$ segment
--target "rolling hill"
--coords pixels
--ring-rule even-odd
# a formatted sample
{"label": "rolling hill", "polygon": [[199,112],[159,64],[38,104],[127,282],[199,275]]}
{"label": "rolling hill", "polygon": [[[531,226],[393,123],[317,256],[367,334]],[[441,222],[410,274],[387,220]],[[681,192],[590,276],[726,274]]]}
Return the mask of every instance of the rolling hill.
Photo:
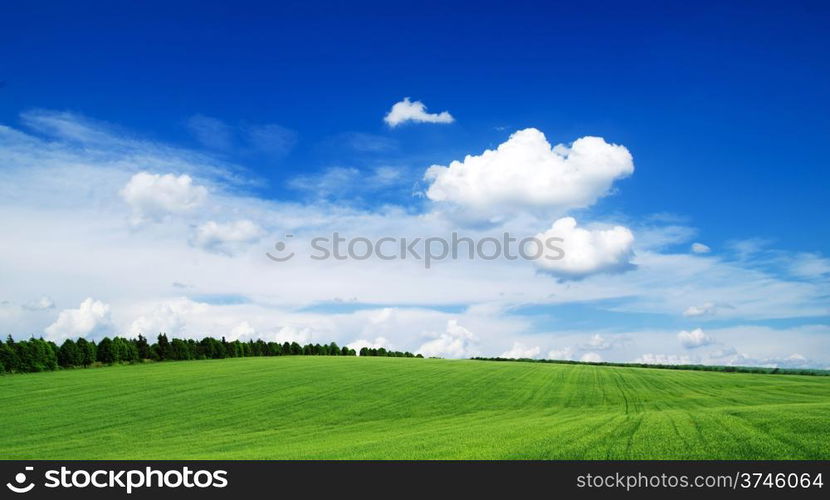
{"label": "rolling hill", "polygon": [[683,371],[604,366],[392,358],[295,356],[138,364],[101,369],[78,369],[0,377],[0,449],[5,459],[830,459],[830,377]]}

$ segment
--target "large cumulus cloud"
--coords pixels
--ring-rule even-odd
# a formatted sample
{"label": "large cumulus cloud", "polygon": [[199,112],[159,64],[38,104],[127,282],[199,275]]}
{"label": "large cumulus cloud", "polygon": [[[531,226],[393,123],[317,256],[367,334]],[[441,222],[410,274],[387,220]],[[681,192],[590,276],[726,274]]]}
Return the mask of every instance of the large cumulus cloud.
{"label": "large cumulus cloud", "polygon": [[441,203],[449,203],[484,216],[503,215],[525,209],[542,209],[563,213],[568,210],[590,206],[599,198],[608,194],[614,181],[632,175],[634,168],[632,156],[624,146],[611,144],[599,137],[583,137],[569,145],[559,144],[553,148],[542,132],[533,127],[516,132],[494,150],[486,150],[480,156],[468,155],[461,161],[453,161],[448,166],[434,165],[425,172],[425,180],[430,183],[426,193],[428,199]]}

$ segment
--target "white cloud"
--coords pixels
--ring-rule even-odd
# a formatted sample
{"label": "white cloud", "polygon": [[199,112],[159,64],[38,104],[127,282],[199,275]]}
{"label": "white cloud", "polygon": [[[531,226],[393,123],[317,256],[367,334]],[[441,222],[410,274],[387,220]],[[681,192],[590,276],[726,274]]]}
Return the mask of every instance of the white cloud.
{"label": "white cloud", "polygon": [[698,306],[690,306],[683,312],[683,316],[690,317],[710,316],[715,314],[717,310],[717,306],[711,302],[707,302]]}
{"label": "white cloud", "polygon": [[[556,220],[549,231],[535,235],[542,242],[549,242],[563,252],[556,251],[546,248],[542,256],[534,261],[540,268],[561,278],[570,279],[580,279],[592,274],[621,272],[631,268],[631,261],[633,254],[634,237],[630,230],[622,226],[617,226],[607,229],[586,229],[578,227],[575,219],[570,216]],[[531,255],[534,249],[527,249]],[[560,238],[560,241],[552,238]]]}
{"label": "white cloud", "polygon": [[416,351],[426,357],[436,357],[459,358],[473,356],[475,352],[473,346],[478,340],[474,334],[465,328],[458,324],[457,320],[448,320],[446,331],[437,335],[433,335],[435,338],[423,344]]}
{"label": "white cloud", "polygon": [[599,334],[594,334],[588,342],[580,347],[581,349],[586,350],[594,351],[598,350],[602,351],[615,349],[624,346],[629,340],[623,336],[617,336],[610,338],[608,338]]}
{"label": "white cloud", "polygon": [[186,126],[193,136],[204,146],[211,149],[228,150],[232,148],[233,144],[233,132],[230,126],[215,118],[198,114],[189,118],[186,123]]}
{"label": "white cloud", "polygon": [[363,348],[377,349],[382,348],[389,349],[389,342],[386,338],[382,337],[377,337],[372,341],[361,339],[348,343],[347,346],[351,349],[353,349],[358,352]]}
{"label": "white cloud", "polygon": [[793,353],[785,358],[786,361],[799,364],[803,363],[808,360],[807,359],[806,357],[802,355],[797,353]]}
{"label": "white cloud", "polygon": [[[314,337],[311,328],[305,327],[285,326],[280,328],[270,337],[276,342],[283,343],[287,342],[291,343],[296,342],[299,344],[303,345],[311,342]],[[323,339],[323,341],[330,341],[330,337],[329,339]]]}
{"label": "white cloud", "polygon": [[587,352],[580,357],[580,361],[585,362],[590,362],[595,363],[602,362],[603,358],[600,354],[593,352]]}
{"label": "white cloud", "polygon": [[[258,180],[239,175],[243,169],[204,153],[145,140],[117,126],[89,119],[79,114],[42,110],[21,112],[21,122],[39,135],[30,134],[0,124],[0,146],[3,150],[4,161],[0,173],[13,173],[19,176],[27,175],[32,180],[38,181],[23,193],[30,198],[34,195],[62,195],[62,198],[42,199],[56,205],[68,198],[74,201],[80,196],[93,197],[97,200],[111,195],[110,184],[115,180],[123,185],[126,176],[143,171],[161,171],[185,173],[202,178],[214,178],[237,186],[255,184]],[[5,196],[14,195],[16,191],[3,190]]]}
{"label": "white cloud", "polygon": [[606,339],[598,334],[594,334],[591,338],[587,345],[590,349],[601,350],[607,350],[612,348],[611,342]]}
{"label": "white cloud", "polygon": [[696,242],[691,245],[691,251],[696,254],[705,254],[710,253],[711,249],[710,247],[704,244],[697,242]]}
{"label": "white cloud", "polygon": [[539,346],[527,346],[519,342],[514,342],[511,349],[501,354],[500,357],[505,358],[519,359],[528,358],[536,358],[539,354],[541,350]]}
{"label": "white cloud", "polygon": [[635,363],[668,365],[678,365],[693,364],[697,362],[688,356],[683,355],[665,354],[657,354],[647,353],[634,360]]}
{"label": "white cloud", "polygon": [[682,331],[678,333],[677,338],[683,347],[689,349],[697,348],[714,343],[713,339],[707,335],[705,333],[702,329],[698,328],[691,331]]}
{"label": "white cloud", "polygon": [[779,368],[806,368],[815,367],[820,364],[816,361],[810,359],[799,353],[794,353],[784,356],[773,356],[769,357],[757,356],[753,356],[739,351],[734,347],[730,346],[711,353],[705,361],[708,364],[712,364],[732,366],[749,366]]}
{"label": "white cloud", "polygon": [[22,307],[27,310],[34,311],[39,311],[51,309],[55,307],[54,301],[49,297],[45,296],[41,296],[39,299],[30,301],[22,305]]}
{"label": "white cloud", "polygon": [[662,251],[670,247],[687,242],[697,233],[697,229],[692,227],[678,224],[672,218],[664,222],[660,214],[646,218],[648,222],[641,222],[637,224],[636,228],[638,247],[647,248],[654,251]]}
{"label": "white cloud", "polygon": [[231,340],[256,340],[258,337],[256,329],[251,326],[249,322],[245,321],[242,321],[231,330],[227,338]]}
{"label": "white cloud", "polygon": [[153,220],[160,220],[167,215],[181,213],[191,210],[203,202],[207,195],[207,190],[204,186],[195,185],[191,177],[185,174],[178,176],[171,174],[162,175],[145,172],[141,172],[134,175],[119,193],[133,210],[133,222],[138,223],[148,219]]}
{"label": "white cloud", "polygon": [[515,133],[495,150],[487,150],[479,156],[468,155],[463,161],[453,161],[448,166],[432,165],[423,176],[430,184],[426,194],[431,201],[451,203],[478,214],[490,217],[524,209],[542,209],[560,213],[572,209],[590,206],[599,198],[608,194],[614,181],[631,175],[634,169],[632,156],[625,147],[607,143],[600,137],[582,137],[569,146],[561,144],[552,148],[542,132],[532,127]]}
{"label": "white cloud", "polygon": [[187,327],[197,316],[207,312],[209,308],[207,304],[196,302],[184,297],[180,297],[154,305],[152,309],[134,319],[127,330],[130,336],[134,337],[140,334],[151,339],[162,332],[172,336],[186,337],[189,333]]}
{"label": "white cloud", "polygon": [[553,349],[548,352],[547,358],[553,360],[573,360],[574,354],[574,350],[569,347],[558,349]]}
{"label": "white cloud", "polygon": [[46,328],[45,332],[50,339],[57,340],[66,338],[83,337],[96,333],[111,326],[110,306],[100,301],[90,298],[86,298],[77,309],[66,309],[61,311],[56,321]]}
{"label": "white cloud", "polygon": [[798,253],[795,257],[788,259],[790,263],[790,270],[793,275],[802,278],[815,278],[830,274],[830,259],[823,257],[819,254],[815,253]]}
{"label": "white cloud", "polygon": [[383,120],[391,127],[395,127],[408,121],[419,123],[452,123],[454,119],[447,110],[440,113],[428,113],[424,104],[420,101],[412,101],[407,97],[400,101],[394,104]]}
{"label": "white cloud", "polygon": [[38,109],[21,112],[21,121],[28,127],[46,135],[68,141],[86,144],[112,143],[115,135],[113,132],[121,132],[111,125],[101,121],[93,120],[71,112],[58,112]]}
{"label": "white cloud", "polygon": [[307,192],[317,198],[354,198],[360,195],[403,186],[407,180],[402,169],[388,166],[381,166],[365,171],[350,167],[330,167],[317,174],[303,175],[292,178],[288,182],[288,186],[294,189]]}
{"label": "white cloud", "polygon": [[256,224],[248,219],[225,223],[218,223],[214,221],[209,221],[197,227],[191,241],[193,245],[211,252],[232,255],[238,252],[246,246],[258,241],[264,234],[263,230]]}
{"label": "white cloud", "polygon": [[760,269],[752,262],[728,260],[723,257],[702,257],[691,254],[663,254],[638,248],[632,263],[637,266],[636,272],[605,277],[603,286],[605,290],[615,289],[618,294],[624,289],[629,290],[629,300],[613,309],[618,311],[647,313],[674,314],[687,310],[690,304],[699,307],[717,297],[718,301],[714,302],[717,317],[725,320],[738,318],[749,319],[770,319],[790,317],[824,316],[828,314],[826,299],[822,302],[820,296],[827,293],[827,286],[819,280],[795,281],[768,269]]}
{"label": "white cloud", "polygon": [[809,368],[817,365],[816,362],[798,353],[794,353],[788,356],[768,358],[756,360],[745,358],[739,361],[743,364],[750,364],[758,366],[764,366],[782,368]]}
{"label": "white cloud", "polygon": [[[307,343],[313,341],[312,326],[308,318],[299,323],[278,327],[271,326],[276,318],[287,319],[285,313],[265,307],[247,304],[237,305],[217,305],[196,301],[186,297],[181,297],[168,300],[129,307],[126,316],[134,318],[126,329],[129,336],[134,337],[140,334],[152,339],[160,333],[180,338],[225,337],[229,340],[252,340],[261,339],[266,341]],[[328,342],[333,340],[328,336],[320,340]],[[137,311],[130,315],[129,310]]]}
{"label": "white cloud", "polygon": [[312,192],[320,198],[324,198],[333,194],[340,195],[347,191],[361,176],[359,169],[348,167],[331,167],[318,174],[297,176],[289,180],[288,185],[294,189]]}
{"label": "white cloud", "polygon": [[728,244],[728,248],[733,251],[736,256],[739,260],[745,261],[751,258],[755,258],[765,253],[771,243],[771,240],[763,238],[750,238],[742,240],[733,241]]}

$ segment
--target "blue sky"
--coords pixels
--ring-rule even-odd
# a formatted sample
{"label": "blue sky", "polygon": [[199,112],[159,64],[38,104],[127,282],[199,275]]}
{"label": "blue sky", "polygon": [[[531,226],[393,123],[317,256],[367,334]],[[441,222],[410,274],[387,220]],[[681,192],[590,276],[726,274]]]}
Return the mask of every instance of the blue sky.
{"label": "blue sky", "polygon": [[[555,304],[544,293],[510,301],[462,294],[437,300],[390,293],[391,299],[338,297],[344,304],[310,294],[297,302],[245,283],[227,290],[213,284],[186,284],[194,289],[149,290],[109,297],[90,271],[76,289],[53,290],[47,276],[40,287],[14,286],[2,300],[18,306],[1,325],[38,333],[65,317],[83,317],[86,297],[110,308],[112,329],[128,329],[143,317],[147,325],[166,301],[187,300],[164,326],[184,325],[197,304],[222,305],[206,297],[246,296],[223,305],[253,315],[239,320],[261,335],[278,327],[346,341],[372,340],[362,325],[333,331],[326,322],[359,323],[353,316],[416,306],[435,322],[454,322],[481,339],[480,352],[493,355],[517,342],[531,350],[538,338],[541,351],[589,346],[582,337],[597,334],[662,339],[709,325],[741,339],[753,328],[769,328],[780,340],[791,334],[785,328],[827,329],[828,180],[826,155],[830,78],[830,8],[818,1],[687,4],[607,3],[585,7],[569,2],[482,2],[473,9],[463,3],[143,2],[139,5],[32,2],[6,7],[0,32],[0,124],[27,136],[7,136],[3,170],[9,192],[46,184],[28,168],[38,163],[37,148],[23,148],[35,138],[55,155],[50,164],[77,182],[79,164],[100,170],[100,181],[64,198],[69,206],[129,208],[118,195],[137,172],[190,177],[209,192],[202,219],[180,221],[183,234],[212,221],[237,235],[247,230],[231,222],[252,221],[252,254],[260,255],[280,234],[344,211],[355,211],[383,227],[411,227],[442,204],[426,195],[425,169],[497,148],[519,129],[538,128],[553,146],[593,135],[628,149],[636,172],[614,179],[612,189],[580,208],[550,212],[548,219],[512,227],[544,232],[558,216],[575,216],[582,227],[597,223],[625,226],[633,231],[639,271],[580,279],[573,297],[558,289]],[[699,281],[712,280],[673,315],[641,292],[657,280],[644,274],[681,255],[720,265]],[[451,112],[453,123],[406,123],[393,128],[382,120],[393,104],[406,97],[423,102],[431,113]],[[758,314],[750,304],[766,304],[769,296],[734,304],[738,289],[717,297],[722,283],[745,283],[747,288],[764,287],[805,308],[769,306],[770,314]],[[152,228],[134,212],[123,241],[139,237],[153,249],[178,229],[166,214]],[[465,317],[498,303],[505,326],[526,335],[499,342],[469,326],[487,316]],[[606,359],[629,359],[645,354],[688,355],[685,349],[645,339],[619,351],[607,347]],[[376,334],[397,347],[417,348],[422,336],[438,341],[456,336],[410,318],[413,334],[399,340]],[[735,351],[754,361],[793,355],[763,348],[761,340]],[[57,304],[28,318],[24,305],[42,295]],[[28,198],[12,193],[18,208],[47,206],[33,188]],[[197,235],[181,239],[193,251],[217,252]],[[691,242],[703,242],[712,250],[704,255],[687,255]],[[695,289],[695,284],[665,281],[666,292]],[[366,227],[362,223],[328,220],[326,227]],[[708,311],[697,316],[679,315],[688,305]],[[811,364],[830,362],[826,346]],[[698,263],[679,260],[675,265],[693,271]],[[19,225],[38,216],[20,212]],[[809,332],[800,350],[815,346]],[[615,293],[587,292],[592,285]],[[221,272],[201,262],[203,273]]]}

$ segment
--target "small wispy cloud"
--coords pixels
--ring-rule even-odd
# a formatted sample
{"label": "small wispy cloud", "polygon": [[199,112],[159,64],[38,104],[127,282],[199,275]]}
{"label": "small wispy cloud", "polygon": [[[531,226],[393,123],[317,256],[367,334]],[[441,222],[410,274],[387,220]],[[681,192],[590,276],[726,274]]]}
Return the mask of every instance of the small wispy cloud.
{"label": "small wispy cloud", "polygon": [[707,245],[706,245],[702,243],[696,242],[691,245],[691,250],[693,253],[700,254],[706,254],[711,252],[711,248]]}
{"label": "small wispy cloud", "polygon": [[699,328],[689,331],[680,331],[677,336],[680,343],[684,348],[692,349],[709,345],[714,343],[714,340],[701,329]]}
{"label": "small wispy cloud", "polygon": [[231,125],[217,118],[196,114],[186,120],[185,126],[192,136],[204,147],[211,150],[229,153],[233,152],[243,154],[257,153],[275,157],[284,156],[293,149],[298,140],[298,135],[295,131],[275,123],[263,124],[251,124]]}
{"label": "small wispy cloud", "polygon": [[363,170],[352,167],[331,167],[324,170],[320,173],[295,177],[288,182],[288,186],[293,189],[306,192],[317,198],[340,198],[357,197],[361,194],[398,187],[407,180],[403,169],[389,166],[381,166],[367,170]]}
{"label": "small wispy cloud", "polygon": [[429,113],[423,102],[419,101],[411,101],[407,96],[401,101],[395,103],[384,118],[384,121],[391,127],[395,127],[409,121],[419,123],[432,123],[447,124],[455,121],[452,115],[447,111],[443,111],[439,113]]}
{"label": "small wispy cloud", "polygon": [[257,224],[249,220],[239,220],[226,223],[218,223],[214,221],[209,221],[197,227],[195,232],[191,239],[192,245],[210,252],[233,256],[247,246],[257,241],[263,236],[264,232]]}
{"label": "small wispy cloud", "polygon": [[40,298],[24,303],[22,306],[24,309],[32,311],[41,311],[51,309],[55,307],[54,301],[50,297],[46,296],[41,296]]}
{"label": "small wispy cloud", "polygon": [[267,124],[247,127],[247,141],[252,147],[261,152],[274,156],[281,156],[286,154],[296,145],[298,138],[297,133],[292,130],[276,124]]}
{"label": "small wispy cloud", "polygon": [[345,132],[332,138],[331,143],[338,145],[343,145],[355,151],[362,153],[379,153],[392,151],[398,148],[398,142],[391,138],[380,135],[372,134],[361,132]]}
{"label": "small wispy cloud", "polygon": [[729,310],[733,310],[736,308],[730,304],[722,303],[705,302],[704,304],[690,306],[683,311],[683,316],[688,317],[695,317],[714,316],[720,311]]}
{"label": "small wispy cloud", "polygon": [[198,114],[190,117],[186,122],[186,127],[188,130],[201,145],[207,148],[223,151],[231,149],[234,141],[232,128],[222,121],[214,118]]}

